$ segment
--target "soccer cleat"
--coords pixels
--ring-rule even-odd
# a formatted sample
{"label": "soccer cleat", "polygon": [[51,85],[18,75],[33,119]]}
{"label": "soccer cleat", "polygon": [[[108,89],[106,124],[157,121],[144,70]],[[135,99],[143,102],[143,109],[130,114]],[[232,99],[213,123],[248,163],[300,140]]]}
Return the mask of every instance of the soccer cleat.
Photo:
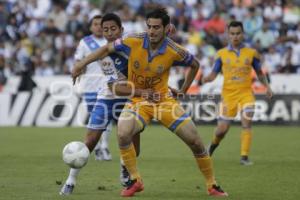
{"label": "soccer cleat", "polygon": [[62,187],[60,192],[58,193],[61,195],[71,195],[73,191],[75,186],[74,185],[64,184],[63,187]]}
{"label": "soccer cleat", "polygon": [[100,149],[95,149],[95,160],[100,161],[104,160],[102,152]]}
{"label": "soccer cleat", "polygon": [[130,179],[130,175],[128,171],[124,165],[121,165],[120,176],[120,181],[122,186],[125,187],[129,187],[131,184],[132,180]]}
{"label": "soccer cleat", "polygon": [[105,149],[101,149],[101,152],[103,160],[108,161],[112,160],[112,156],[108,148],[103,148]]}
{"label": "soccer cleat", "polygon": [[219,145],[220,144],[210,144],[208,148],[208,152],[211,157],[212,155],[215,150]]}
{"label": "soccer cleat", "polygon": [[248,157],[249,156],[242,156],[240,162],[241,165],[248,166],[253,165],[253,162],[250,161]]}
{"label": "soccer cleat", "polygon": [[141,181],[133,180],[131,181],[131,185],[125,188],[121,191],[121,196],[124,197],[128,197],[135,196],[133,195],[137,192],[140,192],[144,190],[144,186],[142,182]]}
{"label": "soccer cleat", "polygon": [[220,197],[224,197],[228,196],[228,193],[224,192],[221,188],[220,186],[214,185],[212,187],[207,190],[209,191],[207,191],[209,196]]}

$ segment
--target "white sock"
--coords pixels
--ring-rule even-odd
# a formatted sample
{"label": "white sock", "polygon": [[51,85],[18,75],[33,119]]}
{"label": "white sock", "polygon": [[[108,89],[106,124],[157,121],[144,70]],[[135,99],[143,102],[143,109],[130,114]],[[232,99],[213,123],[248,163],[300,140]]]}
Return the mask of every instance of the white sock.
{"label": "white sock", "polygon": [[112,129],[112,122],[110,122],[107,127],[106,129],[101,136],[101,138],[98,143],[97,145],[97,147],[100,142],[100,148],[103,149],[107,148],[108,149],[109,144],[109,140]]}
{"label": "white sock", "polygon": [[101,140],[103,139],[101,139],[103,136],[103,132],[99,141],[98,141],[94,149],[94,150],[101,149]]}
{"label": "white sock", "polygon": [[80,169],[71,168],[69,174],[69,175],[66,181],[66,184],[70,185],[74,185],[76,184],[76,180],[78,175],[80,171]]}

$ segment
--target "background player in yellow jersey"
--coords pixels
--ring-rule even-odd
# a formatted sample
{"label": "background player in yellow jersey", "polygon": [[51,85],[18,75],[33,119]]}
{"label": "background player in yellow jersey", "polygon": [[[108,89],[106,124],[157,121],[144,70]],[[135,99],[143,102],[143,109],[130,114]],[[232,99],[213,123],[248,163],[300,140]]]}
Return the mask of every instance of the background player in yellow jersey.
{"label": "background player in yellow jersey", "polygon": [[209,147],[209,153],[211,156],[228,131],[230,126],[230,120],[236,116],[237,112],[241,112],[241,122],[242,126],[241,141],[241,158],[240,163],[243,165],[249,165],[254,164],[248,159],[252,135],[251,123],[255,108],[255,98],[252,91],[251,71],[254,69],[259,79],[267,88],[266,94],[268,98],[272,98],[272,91],[268,83],[266,78],[261,69],[260,57],[255,49],[244,46],[243,41],[244,37],[243,36],[244,32],[242,23],[237,21],[233,21],[228,26],[229,43],[228,46],[218,51],[217,54],[213,70],[209,76],[203,78],[203,83],[210,82],[214,80],[219,72],[223,72],[224,80],[222,94],[222,99],[217,127],[215,131],[214,137]]}
{"label": "background player in yellow jersey", "polygon": [[[134,97],[125,106],[120,116],[118,124],[118,139],[122,159],[132,178],[132,184],[128,187],[121,191],[121,195],[125,197],[133,196],[137,192],[141,192],[144,188],[141,176],[137,168],[136,153],[132,141],[134,134],[144,129],[146,125],[154,118],[155,118],[179,137],[184,142],[189,146],[193,153],[199,168],[206,180],[207,190],[208,194],[214,196],[227,196],[227,193],[222,190],[216,183],[213,171],[212,163],[211,159],[206,150],[194,124],[190,117],[173,97],[169,94],[168,83],[169,72],[172,65],[177,65],[190,66],[191,69],[180,91],[172,89],[172,94],[184,93],[187,91],[197,72],[199,67],[198,61],[187,51],[166,36],[169,29],[170,18],[164,8],[158,8],[149,13],[146,17],[147,21],[147,33],[140,34],[131,36],[125,39],[116,41],[112,44],[107,45],[101,48],[76,65],[73,74],[73,78],[76,78],[86,64],[102,58],[113,52],[121,52],[128,55],[128,81],[131,82],[120,91],[123,95],[131,93]],[[132,90],[132,92],[127,91],[126,88]],[[116,88],[121,85],[117,84]]]}

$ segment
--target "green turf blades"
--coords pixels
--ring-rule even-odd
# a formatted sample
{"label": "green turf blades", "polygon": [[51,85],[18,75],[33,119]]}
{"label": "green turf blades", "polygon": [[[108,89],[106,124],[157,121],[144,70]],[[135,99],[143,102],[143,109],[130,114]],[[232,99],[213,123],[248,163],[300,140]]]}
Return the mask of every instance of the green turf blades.
{"label": "green turf blades", "polygon": [[[215,153],[213,158],[217,180],[230,195],[227,199],[250,200],[248,199],[263,200],[269,199],[276,200],[295,200],[300,196],[299,188],[300,182],[300,159],[299,155],[300,149],[300,136],[298,127],[288,127],[254,126],[253,146],[250,156],[255,165],[248,167],[244,167],[239,165],[240,137],[240,127],[233,127]],[[67,176],[68,170],[61,158],[61,152],[64,145],[71,141],[84,139],[85,128],[0,128],[0,200],[62,200],[58,193],[61,187],[58,183],[64,182]],[[149,126],[142,135],[141,150],[141,156],[138,160],[139,167],[145,186],[145,191],[137,195],[140,200],[180,200],[187,200],[212,199],[206,196],[204,181],[196,166],[195,162],[190,151],[176,136],[160,126]],[[112,134],[111,143],[111,148],[114,159],[110,162],[100,162],[90,159],[88,165],[80,173],[74,194],[68,199],[76,200],[95,199],[115,200],[122,199],[119,195],[121,188],[119,181],[119,162],[117,158],[118,152],[115,134]],[[213,126],[198,128],[207,146],[212,136]]]}

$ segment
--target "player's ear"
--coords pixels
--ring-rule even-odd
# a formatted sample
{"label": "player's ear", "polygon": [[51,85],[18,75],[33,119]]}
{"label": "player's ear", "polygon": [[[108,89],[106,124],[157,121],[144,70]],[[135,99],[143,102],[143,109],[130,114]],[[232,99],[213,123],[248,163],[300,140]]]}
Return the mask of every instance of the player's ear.
{"label": "player's ear", "polygon": [[168,36],[173,35],[176,33],[176,28],[174,24],[170,23],[169,26],[169,32],[167,32],[167,34]]}
{"label": "player's ear", "polygon": [[165,27],[165,33],[167,36],[170,32],[170,24],[167,24]]}

